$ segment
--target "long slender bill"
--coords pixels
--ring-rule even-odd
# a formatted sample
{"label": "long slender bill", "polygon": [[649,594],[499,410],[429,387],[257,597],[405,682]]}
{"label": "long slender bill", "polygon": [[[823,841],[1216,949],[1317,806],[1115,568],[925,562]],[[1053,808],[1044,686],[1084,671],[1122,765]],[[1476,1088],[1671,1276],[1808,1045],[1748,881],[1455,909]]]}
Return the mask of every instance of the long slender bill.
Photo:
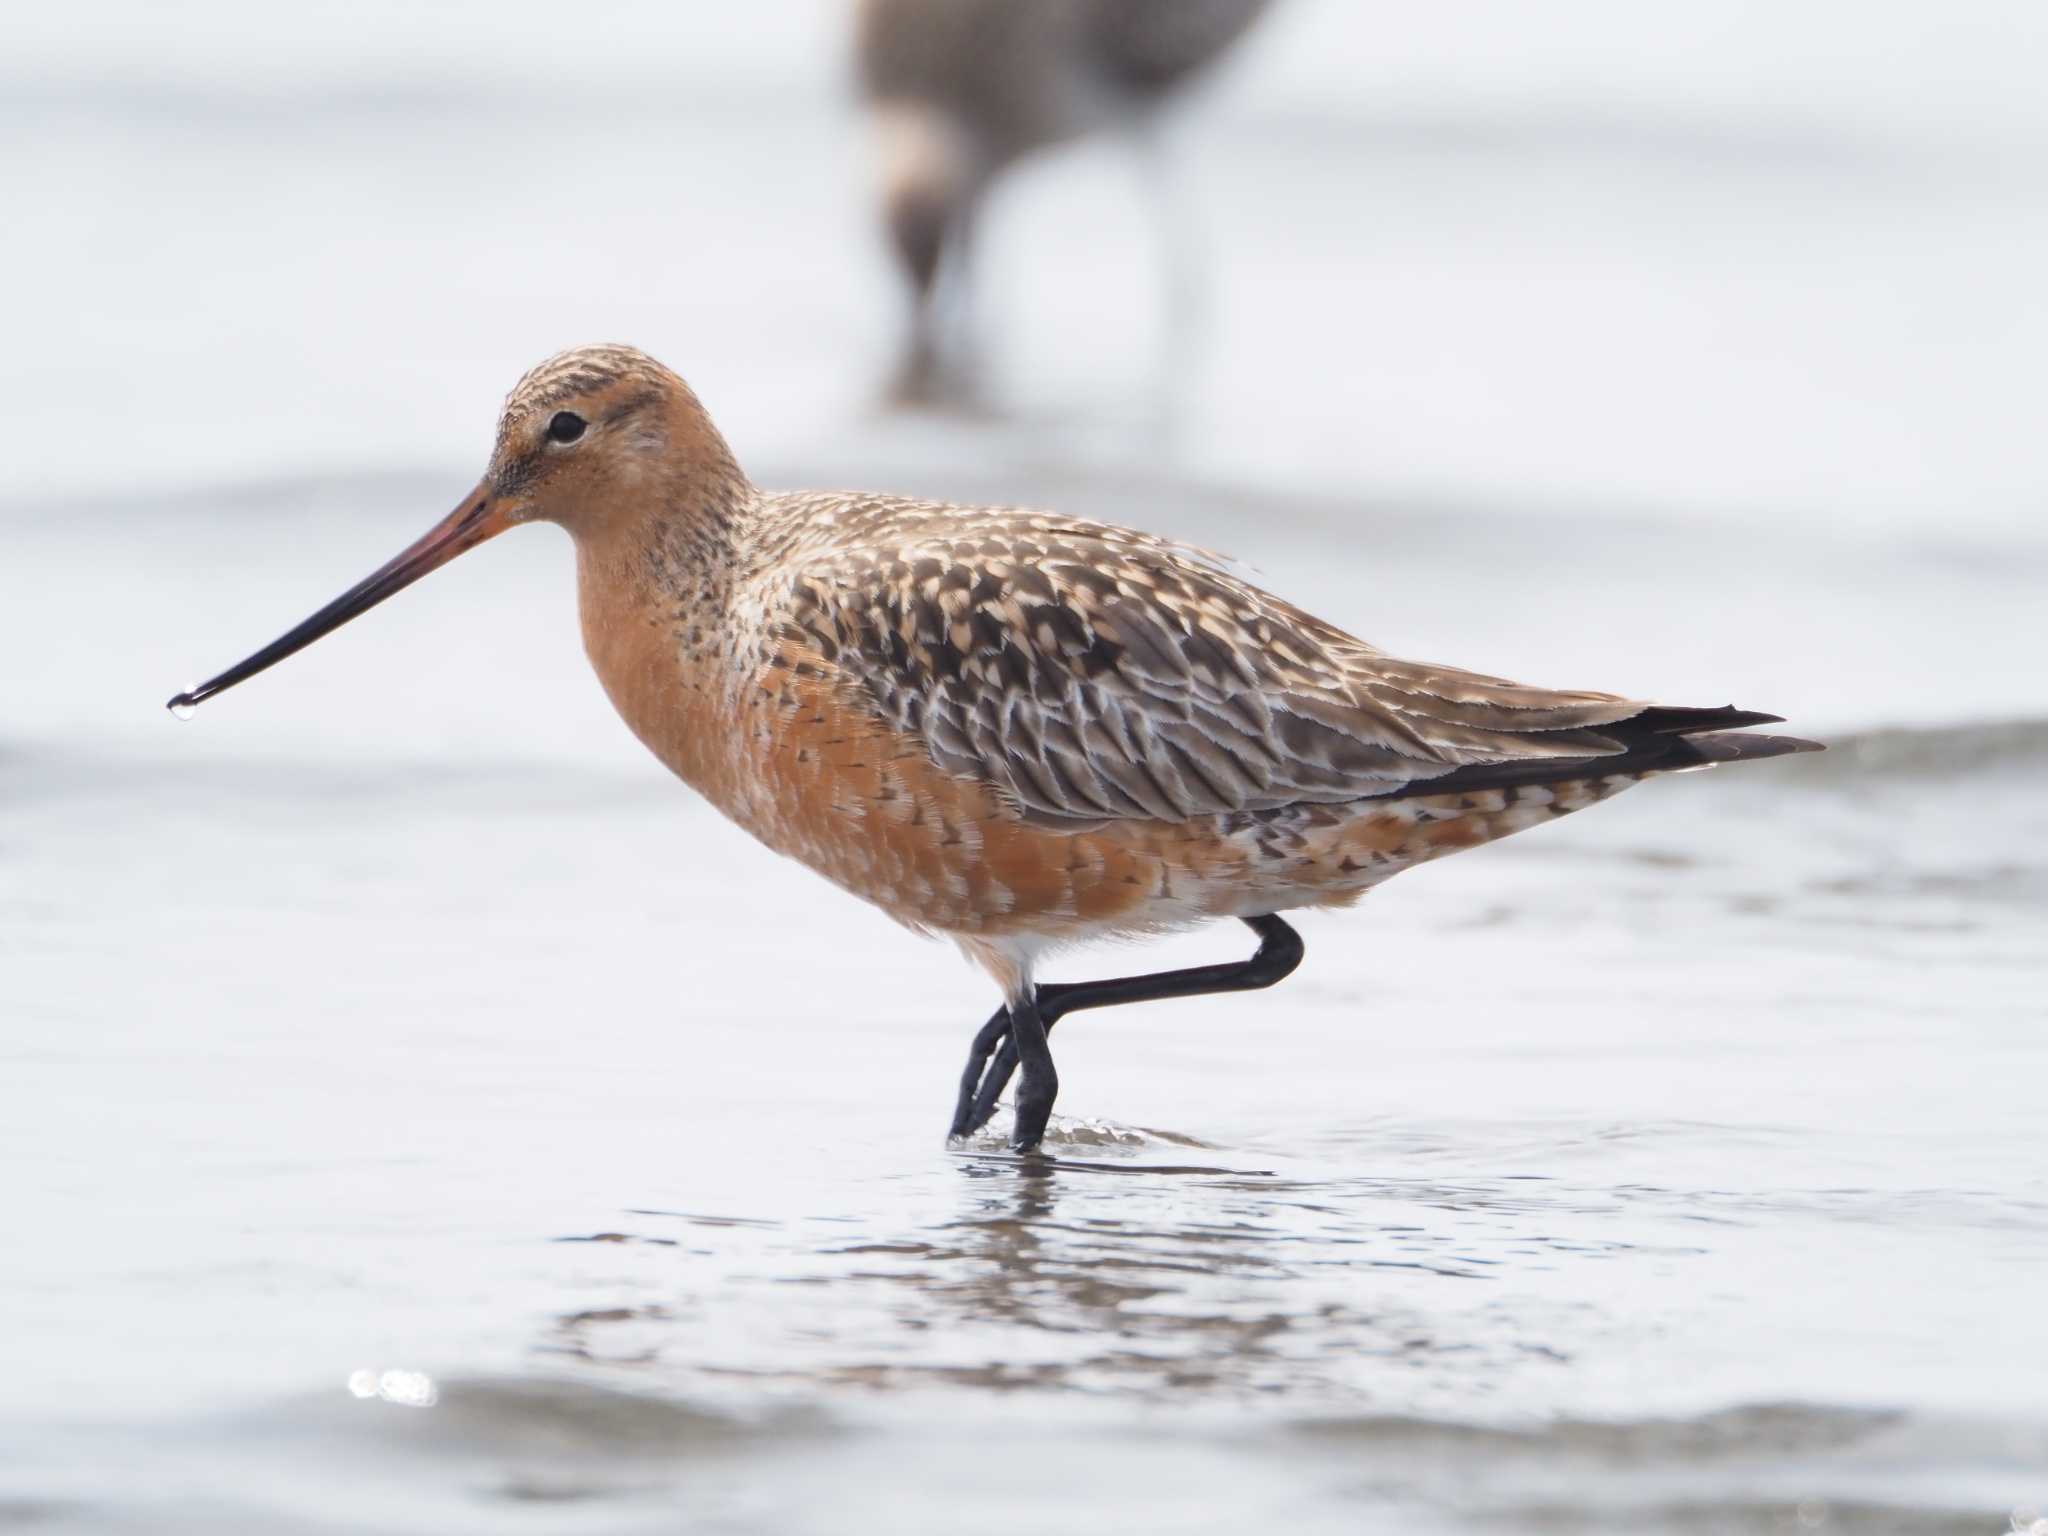
{"label": "long slender bill", "polygon": [[377,571],[270,644],[189,692],[179,693],[166,706],[175,713],[187,712],[203,701],[271,667],[388,598],[465,551],[503,531],[507,524],[488,494],[481,487],[433,529]]}

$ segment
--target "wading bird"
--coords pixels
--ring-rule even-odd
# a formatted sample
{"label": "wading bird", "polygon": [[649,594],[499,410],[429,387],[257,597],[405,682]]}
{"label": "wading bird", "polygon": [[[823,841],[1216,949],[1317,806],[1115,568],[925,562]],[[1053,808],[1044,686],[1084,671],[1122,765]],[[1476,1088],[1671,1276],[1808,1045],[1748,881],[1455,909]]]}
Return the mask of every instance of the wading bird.
{"label": "wading bird", "polygon": [[[456,556],[518,523],[553,521],[573,536],[584,647],[618,713],[664,764],[752,835],[917,930],[950,937],[997,982],[1006,1000],[975,1037],[951,1124],[956,1136],[980,1128],[1020,1063],[1013,1145],[1039,1144],[1058,1088],[1047,1033],[1064,1014],[1118,1003],[1263,988],[1290,974],[1303,955],[1285,910],[1345,905],[1401,869],[1563,816],[1659,772],[1816,749],[1794,738],[1726,733],[1778,718],[1732,708],[1670,708],[1596,692],[1554,691],[1390,656],[1235,576],[1205,552],[1137,531],[1030,510],[973,508],[880,495],[756,490],[684,380],[637,349],[600,345],[562,353],[525,376],[506,399],[490,464],[478,487],[419,541],[292,631],[170,705],[181,712],[275,664]],[[1249,960],[1091,983],[1035,984],[1034,965],[1048,949],[1098,937],[1163,932],[1228,916],[1259,936]]]}
{"label": "wading bird", "polygon": [[[910,331],[895,391],[905,401],[933,401],[957,392],[967,365],[967,268],[976,225],[991,184],[1025,156],[1096,132],[1124,130],[1148,148],[1161,108],[1225,54],[1267,7],[1269,0],[860,0],[854,36],[858,73],[880,139],[882,220],[911,297]],[[1170,342],[1191,326],[1195,295],[1185,240],[1174,233],[1162,156],[1153,153],[1151,181],[1169,264]]]}

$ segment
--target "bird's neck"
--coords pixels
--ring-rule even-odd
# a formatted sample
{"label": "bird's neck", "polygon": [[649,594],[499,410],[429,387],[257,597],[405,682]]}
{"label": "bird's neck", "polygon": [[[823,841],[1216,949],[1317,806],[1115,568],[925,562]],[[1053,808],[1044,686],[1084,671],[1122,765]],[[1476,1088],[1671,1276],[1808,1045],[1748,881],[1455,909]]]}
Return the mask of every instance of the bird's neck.
{"label": "bird's neck", "polygon": [[725,764],[722,719],[731,690],[730,611],[743,562],[755,492],[743,480],[701,487],[666,499],[641,517],[612,519],[604,527],[576,534],[580,620],[586,652],[612,703],[631,730],[673,771],[716,801]]}

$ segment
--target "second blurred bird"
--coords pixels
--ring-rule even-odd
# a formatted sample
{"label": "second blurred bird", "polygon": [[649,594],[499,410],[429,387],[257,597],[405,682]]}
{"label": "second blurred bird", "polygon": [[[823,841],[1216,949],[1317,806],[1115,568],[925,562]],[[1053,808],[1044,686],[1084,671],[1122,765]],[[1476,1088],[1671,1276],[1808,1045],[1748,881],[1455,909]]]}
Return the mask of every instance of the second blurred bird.
{"label": "second blurred bird", "polygon": [[1270,0],[859,0],[856,37],[860,82],[880,133],[882,211],[891,247],[910,290],[909,330],[893,393],[900,403],[937,403],[960,396],[973,376],[967,294],[975,228],[990,187],[1010,166],[1035,151],[1100,131],[1146,130],[1160,106],[1229,49],[1268,7]]}

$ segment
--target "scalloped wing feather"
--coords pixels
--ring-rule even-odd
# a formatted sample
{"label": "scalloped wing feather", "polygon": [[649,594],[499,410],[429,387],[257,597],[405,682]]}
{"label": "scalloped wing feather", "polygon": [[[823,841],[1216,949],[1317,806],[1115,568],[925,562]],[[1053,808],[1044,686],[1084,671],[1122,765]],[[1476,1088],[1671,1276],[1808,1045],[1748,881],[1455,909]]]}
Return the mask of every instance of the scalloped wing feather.
{"label": "scalloped wing feather", "polygon": [[1393,659],[1236,576],[1213,554],[1135,531],[1027,511],[955,508],[879,498],[833,499],[816,540],[795,529],[774,599],[782,635],[823,657],[893,726],[919,736],[941,769],[989,784],[1030,820],[1069,827],[1129,818],[1171,820],[1385,796],[1472,765],[1609,757],[1626,748],[1597,728],[1637,716],[1646,705],[1604,693],[1540,689],[1487,675]]}

